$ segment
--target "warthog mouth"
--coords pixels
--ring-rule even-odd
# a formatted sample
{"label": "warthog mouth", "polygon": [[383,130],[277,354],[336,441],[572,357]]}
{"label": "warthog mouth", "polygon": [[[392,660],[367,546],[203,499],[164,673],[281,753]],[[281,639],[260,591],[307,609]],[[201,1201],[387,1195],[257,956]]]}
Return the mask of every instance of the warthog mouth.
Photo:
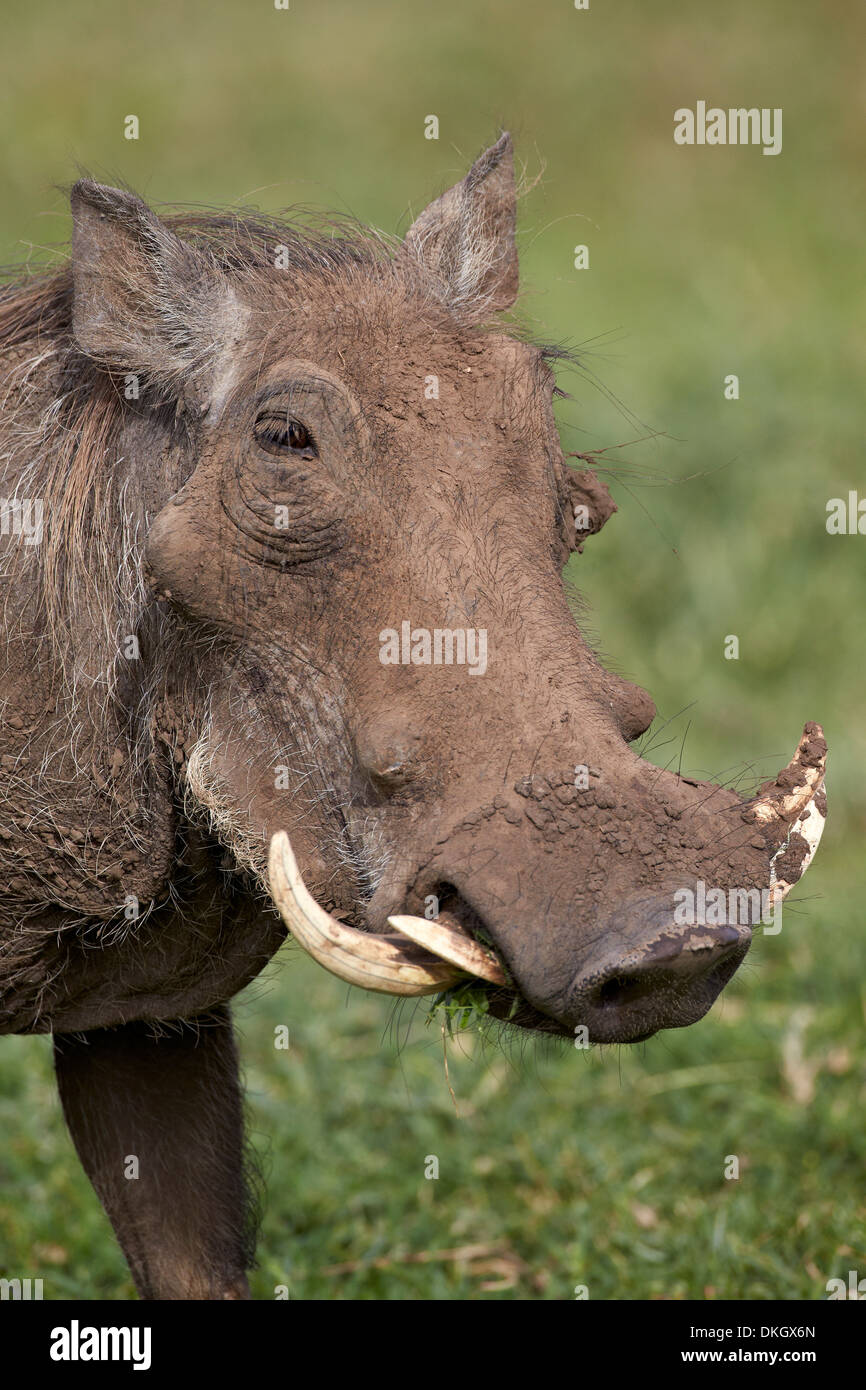
{"label": "warthog mouth", "polygon": [[[496,951],[482,940],[484,925],[455,890],[444,896],[436,920],[405,914],[389,916],[390,933],[371,932],[338,920],[317,903],[304,884],[287,834],[278,832],[272,837],[269,854],[269,881],[273,901],[294,938],[318,962],[341,979],[366,989],[398,996],[442,995],[469,985],[485,994],[489,1016],[516,1027],[571,1037],[570,1027],[529,1004]],[[758,826],[778,826],[777,850],[768,866],[772,903],[780,902],[804,873],[818,846],[825,819],[824,756],[810,757],[811,740],[817,736],[826,752],[819,726],[810,725],[788,767],[752,801],[743,805]],[[707,975],[685,1012],[676,999],[675,1018],[668,1022],[642,1006],[638,998],[646,982],[623,971],[609,976],[591,999],[594,1017],[603,1016],[607,1004],[626,1017],[626,1035],[610,1035],[604,1022],[594,1028],[596,1041],[642,1041],[663,1027],[685,1025],[702,1017],[749,949],[746,939],[734,949],[725,948],[724,958]],[[802,843],[795,870],[788,868],[784,857],[795,834]]]}
{"label": "warthog mouth", "polygon": [[270,890],[275,904],[294,938],[321,964],[344,980],[370,990],[404,996],[436,994],[474,977],[498,986],[508,985],[507,977],[495,954],[476,941],[463,927],[455,915],[442,913],[436,921],[405,914],[387,918],[393,933],[370,933],[345,924],[324,910],[309,893],[303,881],[287,835],[278,831],[272,838],[269,859]]}
{"label": "warthog mouth", "polygon": [[401,996],[444,995],[467,984],[486,995],[489,1016],[513,1026],[570,1037],[568,1028],[533,1007],[521,994],[493,949],[476,940],[460,917],[466,916],[455,903],[452,911],[446,898],[436,921],[410,915],[389,916],[390,933],[372,933],[344,923],[325,911],[314,899],[303,882],[288,836],[280,831],[272,837],[269,859],[269,875],[272,898],[292,936],[316,961],[343,980],[372,991]]}

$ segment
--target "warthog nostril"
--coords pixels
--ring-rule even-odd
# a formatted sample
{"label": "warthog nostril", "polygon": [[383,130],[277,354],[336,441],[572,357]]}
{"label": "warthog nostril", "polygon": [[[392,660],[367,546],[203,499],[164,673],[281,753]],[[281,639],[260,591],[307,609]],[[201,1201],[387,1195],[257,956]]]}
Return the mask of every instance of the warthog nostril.
{"label": "warthog nostril", "polygon": [[603,1007],[620,1006],[640,997],[646,992],[647,980],[639,975],[619,975],[607,980],[603,983],[598,991],[598,1003]]}

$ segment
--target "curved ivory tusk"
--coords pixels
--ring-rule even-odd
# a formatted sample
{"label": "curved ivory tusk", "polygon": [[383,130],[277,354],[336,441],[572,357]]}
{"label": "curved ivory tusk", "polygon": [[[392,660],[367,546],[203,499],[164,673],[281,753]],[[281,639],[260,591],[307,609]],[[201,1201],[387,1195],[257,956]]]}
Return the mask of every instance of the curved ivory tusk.
{"label": "curved ivory tusk", "polygon": [[[805,874],[814,856],[821,838],[826,820],[825,812],[813,800],[792,827],[772,861],[771,904],[783,900],[791,889]],[[791,881],[776,877],[775,872],[776,861],[783,857],[788,848],[791,837],[795,833],[805,839],[808,848],[800,863],[796,877]],[[822,790],[823,783],[815,791]]]}
{"label": "curved ivory tusk", "polygon": [[[826,797],[824,789],[826,746],[821,725],[807,724],[793,759],[750,807],[755,820],[760,824],[770,826],[775,822],[786,832],[771,861],[771,901],[775,903],[782,900],[808,869],[820,841],[826,819]],[[783,861],[795,833],[806,842],[806,850],[797,864],[790,880],[776,875],[776,861]]]}
{"label": "curved ivory tusk", "polygon": [[304,885],[287,834],[278,831],[272,838],[269,855],[269,878],[273,900],[289,930],[302,947],[319,963],[343,980],[370,990],[397,995],[414,996],[441,992],[464,978],[464,972],[452,964],[412,949],[405,937],[368,933],[346,926],[319,906]]}
{"label": "curved ivory tusk", "polygon": [[496,984],[505,985],[507,981],[503,971],[493,956],[464,932],[439,921],[432,921],[412,915],[396,915],[388,918],[388,924],[434,954],[471,974]]}
{"label": "curved ivory tusk", "polygon": [[793,758],[772,785],[750,806],[754,817],[760,824],[767,824],[776,819],[787,821],[807,810],[822,789],[826,760],[826,747],[821,726],[813,723],[806,726]]}

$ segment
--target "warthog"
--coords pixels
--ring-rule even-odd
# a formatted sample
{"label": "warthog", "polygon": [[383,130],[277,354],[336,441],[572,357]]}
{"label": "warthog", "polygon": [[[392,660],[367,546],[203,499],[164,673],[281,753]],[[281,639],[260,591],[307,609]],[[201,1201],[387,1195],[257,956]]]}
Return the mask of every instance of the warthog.
{"label": "warthog", "polygon": [[754,925],[708,907],[683,923],[680,895],[705,885],[703,903],[756,891],[776,903],[806,868],[823,822],[823,735],[809,724],[790,766],[750,798],[653,767],[629,746],[655,718],[651,698],[601,665],[574,623],[560,577],[565,562],[616,508],[591,469],[572,470],[561,451],[552,409],[555,352],[496,319],[518,295],[511,140],[505,134],[396,241],[353,225],[210,213],[159,218],[133,194],[82,180],[72,190],[74,229],[70,267],[8,287],[0,300],[5,599],[2,731],[0,1031],[53,1033],[60,1096],[76,1148],[112,1222],[144,1298],[243,1298],[252,1257],[236,1054],[226,1002],[263,969],[289,930],[327,969],[360,986],[397,995],[486,989],[490,1014],[517,1026],[601,1042],[630,1042],[699,1020],[744,958]]}

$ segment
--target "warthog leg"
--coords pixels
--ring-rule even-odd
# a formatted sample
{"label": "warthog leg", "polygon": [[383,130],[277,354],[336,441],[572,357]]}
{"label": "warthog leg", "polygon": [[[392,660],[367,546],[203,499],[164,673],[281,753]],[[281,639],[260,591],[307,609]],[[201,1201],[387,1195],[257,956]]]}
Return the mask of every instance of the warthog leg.
{"label": "warthog leg", "polygon": [[243,1155],[242,1116],[236,1053],[228,1009],[219,1008],[191,1022],[168,1025],[158,1037],[154,1025],[139,1022],[83,1034],[55,1036],[55,1066],[65,1118],[82,1163],[110,1219],[130,1267],[139,1295],[146,1299],[233,1299],[250,1297],[245,1272],[251,1261],[252,1231]]}

